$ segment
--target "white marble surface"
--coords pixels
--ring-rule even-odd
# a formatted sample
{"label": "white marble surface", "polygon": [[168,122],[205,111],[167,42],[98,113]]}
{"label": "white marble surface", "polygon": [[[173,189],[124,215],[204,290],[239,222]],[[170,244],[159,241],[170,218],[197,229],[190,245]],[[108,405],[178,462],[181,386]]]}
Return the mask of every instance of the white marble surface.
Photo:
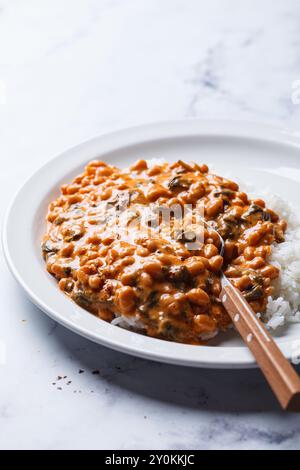
{"label": "white marble surface", "polygon": [[[298,0],[103,0],[0,0],[0,183],[2,216],[16,186],[53,155],[95,134],[150,121],[188,117],[225,118],[265,121],[297,129],[300,124],[300,107],[291,102],[292,82],[300,78],[300,4]],[[0,338],[7,346],[7,361],[0,368],[0,448],[120,448],[154,448],[183,449],[249,448],[294,449],[300,447],[300,425],[298,416],[281,414],[259,371],[205,371],[155,364],[123,355],[95,345],[56,325],[29,302],[8,272],[1,253],[0,266],[1,290],[1,321]],[[53,385],[58,374],[67,377]],[[91,374],[92,370],[100,370],[99,376]]]}

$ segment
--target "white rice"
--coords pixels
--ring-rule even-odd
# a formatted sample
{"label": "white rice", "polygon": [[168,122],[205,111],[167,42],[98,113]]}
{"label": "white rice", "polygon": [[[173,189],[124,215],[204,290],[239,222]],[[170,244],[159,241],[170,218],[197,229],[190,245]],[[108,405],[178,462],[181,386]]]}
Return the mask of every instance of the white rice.
{"label": "white rice", "polygon": [[300,225],[300,219],[295,207],[278,196],[266,190],[261,194],[267,206],[277,212],[280,216],[286,220],[288,224],[288,228],[285,235],[285,242],[272,245],[272,253],[268,261],[280,269],[280,276],[275,282],[275,291],[273,297],[269,297],[266,313],[262,316],[268,327],[274,329],[288,322],[300,322]]}
{"label": "white rice", "polygon": [[134,316],[124,316],[116,314],[117,316],[111,322],[112,325],[118,326],[125,329],[132,329],[140,331],[142,331],[145,327],[142,321],[139,320],[136,315]]}

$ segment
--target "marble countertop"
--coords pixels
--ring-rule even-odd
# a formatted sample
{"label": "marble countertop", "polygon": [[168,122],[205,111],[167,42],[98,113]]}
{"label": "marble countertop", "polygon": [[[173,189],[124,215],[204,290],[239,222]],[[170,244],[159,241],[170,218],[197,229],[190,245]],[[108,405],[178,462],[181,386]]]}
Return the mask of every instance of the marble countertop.
{"label": "marble countertop", "polygon": [[[263,121],[297,129],[300,123],[300,106],[291,100],[293,83],[300,78],[300,37],[299,30],[300,4],[298,0],[242,0],[51,0],[0,0],[0,171],[1,218],[14,191],[31,173],[57,153],[97,134],[150,121],[196,117]],[[45,449],[103,448],[114,449],[221,449],[293,449],[300,448],[300,423],[297,415],[282,414],[259,371],[232,371],[200,370],[164,365],[130,357],[93,344],[56,324],[31,304],[9,274],[1,252],[0,256],[1,308],[0,341],[6,346],[6,361],[0,365],[0,448]]]}

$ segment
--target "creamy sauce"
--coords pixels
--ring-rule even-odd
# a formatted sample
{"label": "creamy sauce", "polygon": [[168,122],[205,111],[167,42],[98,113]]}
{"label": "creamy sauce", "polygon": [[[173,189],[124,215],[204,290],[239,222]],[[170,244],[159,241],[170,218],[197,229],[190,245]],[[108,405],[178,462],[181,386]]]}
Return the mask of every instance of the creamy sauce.
{"label": "creamy sauce", "polygon": [[[220,273],[222,269],[234,285],[241,290],[256,313],[265,311],[268,296],[273,294],[272,280],[279,276],[279,270],[267,262],[273,242],[283,242],[286,223],[278,218],[277,214],[266,208],[262,200],[249,200],[236,183],[209,173],[206,165],[188,164],[182,161],[172,164],[162,164],[149,168],[144,160],[140,160],[128,170],[122,170],[99,161],[91,162],[82,174],[61,188],[61,196],[50,204],[47,217],[48,225],[42,244],[42,248],[48,271],[56,277],[62,290],[83,308],[109,322],[119,315],[125,316],[131,324],[142,326],[144,334],[169,340],[194,344],[201,344],[201,339],[211,336],[219,330],[227,330],[230,320],[219,298],[221,290]],[[198,213],[219,232],[225,241],[225,257],[220,257],[220,241],[216,233],[204,227],[197,218]]]}

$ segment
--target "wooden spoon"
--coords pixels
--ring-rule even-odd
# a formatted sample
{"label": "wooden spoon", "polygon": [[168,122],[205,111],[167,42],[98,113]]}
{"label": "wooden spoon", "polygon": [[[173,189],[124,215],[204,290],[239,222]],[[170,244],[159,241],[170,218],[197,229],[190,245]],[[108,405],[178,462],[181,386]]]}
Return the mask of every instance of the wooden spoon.
{"label": "wooden spoon", "polygon": [[258,318],[239,290],[231,284],[224,274],[222,277],[222,289],[220,297],[235,327],[252,353],[283,409],[289,411],[300,411],[300,379],[294,368],[285,357],[280,350],[262,322]]}

